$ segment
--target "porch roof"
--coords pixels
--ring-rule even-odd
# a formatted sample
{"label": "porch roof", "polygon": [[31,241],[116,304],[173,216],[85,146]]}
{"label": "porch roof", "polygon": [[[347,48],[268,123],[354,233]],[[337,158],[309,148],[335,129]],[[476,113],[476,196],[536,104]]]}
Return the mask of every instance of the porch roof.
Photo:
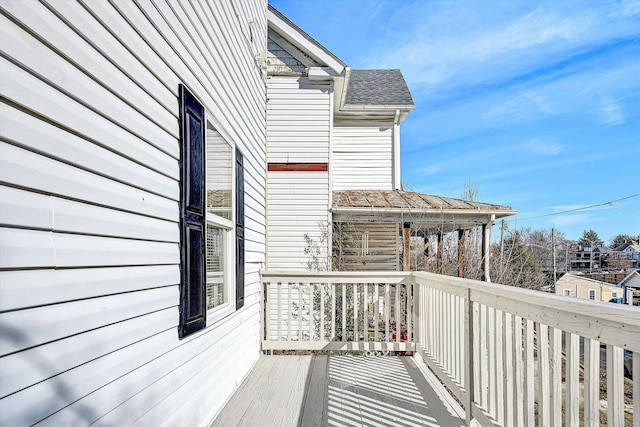
{"label": "porch roof", "polygon": [[517,211],[508,206],[469,201],[446,197],[399,190],[341,190],[333,192],[332,212],[335,220],[408,222],[426,230],[451,231],[458,229],[465,229],[489,223],[493,220],[516,214]]}

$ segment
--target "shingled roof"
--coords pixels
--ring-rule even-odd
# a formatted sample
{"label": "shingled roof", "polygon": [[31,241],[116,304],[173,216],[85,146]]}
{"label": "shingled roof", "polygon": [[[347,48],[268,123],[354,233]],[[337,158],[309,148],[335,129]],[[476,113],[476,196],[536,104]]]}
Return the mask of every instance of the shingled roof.
{"label": "shingled roof", "polygon": [[452,198],[418,193],[399,190],[342,190],[340,191],[333,191],[333,207],[388,209],[433,210],[467,210],[472,211],[476,210],[487,211],[503,211],[512,212],[511,207],[492,204],[468,201]]}
{"label": "shingled roof", "polygon": [[350,73],[345,105],[391,106],[403,106],[413,108],[414,104],[411,94],[402,74],[399,69],[374,70],[361,70],[353,69]]}
{"label": "shingled roof", "polygon": [[517,214],[510,207],[486,203],[473,202],[452,198],[398,190],[341,190],[333,192],[332,212],[334,221],[350,221],[361,222],[373,221],[411,223],[426,233],[443,233],[464,229],[468,229],[489,223],[495,219]]}

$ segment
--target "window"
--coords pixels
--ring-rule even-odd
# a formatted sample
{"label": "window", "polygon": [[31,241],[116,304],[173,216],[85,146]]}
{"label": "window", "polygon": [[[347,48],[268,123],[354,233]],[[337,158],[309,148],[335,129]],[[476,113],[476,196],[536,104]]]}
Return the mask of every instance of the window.
{"label": "window", "polygon": [[216,311],[221,311],[225,308],[230,308],[231,282],[233,277],[231,273],[234,267],[232,254],[234,249],[233,228],[233,151],[231,146],[217,131],[209,121],[207,121],[206,140],[206,158],[205,162],[206,170],[206,301],[207,316],[211,316]]}
{"label": "window", "polygon": [[563,295],[566,296],[571,296],[571,291],[568,289],[564,289],[563,291]]}
{"label": "window", "polygon": [[612,291],[611,294],[611,298],[619,298],[619,294],[618,291]]}
{"label": "window", "polygon": [[361,256],[365,256],[369,254],[369,232],[365,229],[362,233],[361,252]]}
{"label": "window", "polygon": [[588,292],[588,299],[591,300],[595,300],[596,298],[596,290],[594,289],[589,289]]}
{"label": "window", "polygon": [[[181,143],[180,230],[181,274],[180,297],[180,321],[179,334],[181,338],[202,329],[228,313],[243,306],[244,298],[244,168],[242,153],[226,141],[207,119],[204,107],[184,86],[180,84],[180,129]],[[233,289],[235,283],[235,300]]]}

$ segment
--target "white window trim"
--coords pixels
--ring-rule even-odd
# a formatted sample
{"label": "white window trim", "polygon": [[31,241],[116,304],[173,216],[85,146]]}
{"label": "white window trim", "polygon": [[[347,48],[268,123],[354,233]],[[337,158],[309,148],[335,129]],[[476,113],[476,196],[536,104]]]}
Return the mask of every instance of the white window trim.
{"label": "white window trim", "polygon": [[[591,300],[596,300],[597,296],[597,293],[596,289],[589,289],[588,292],[588,299]],[[593,298],[591,298],[591,295],[593,295]]]}
{"label": "white window trim", "polygon": [[[222,139],[229,145],[231,152],[230,166],[231,170],[231,219],[226,219],[206,211],[206,224],[212,225],[224,229],[224,246],[225,254],[224,259],[223,274],[225,297],[225,302],[218,306],[207,310],[206,316],[206,327],[212,326],[225,318],[235,312],[235,221],[236,213],[235,209],[236,201],[236,188],[235,145],[221,132],[217,128],[214,120],[206,113],[206,130],[211,125],[219,134]],[[209,146],[205,137],[205,171],[206,167],[207,150]],[[206,182],[205,183],[205,191],[207,191]]]}

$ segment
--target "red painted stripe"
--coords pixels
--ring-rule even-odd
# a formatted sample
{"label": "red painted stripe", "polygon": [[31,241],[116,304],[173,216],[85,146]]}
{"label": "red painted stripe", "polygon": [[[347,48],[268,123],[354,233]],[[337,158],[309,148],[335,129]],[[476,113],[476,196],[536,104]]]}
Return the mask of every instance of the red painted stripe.
{"label": "red painted stripe", "polygon": [[328,163],[268,163],[268,172],[282,172],[286,171],[299,172],[326,172],[328,169]]}

